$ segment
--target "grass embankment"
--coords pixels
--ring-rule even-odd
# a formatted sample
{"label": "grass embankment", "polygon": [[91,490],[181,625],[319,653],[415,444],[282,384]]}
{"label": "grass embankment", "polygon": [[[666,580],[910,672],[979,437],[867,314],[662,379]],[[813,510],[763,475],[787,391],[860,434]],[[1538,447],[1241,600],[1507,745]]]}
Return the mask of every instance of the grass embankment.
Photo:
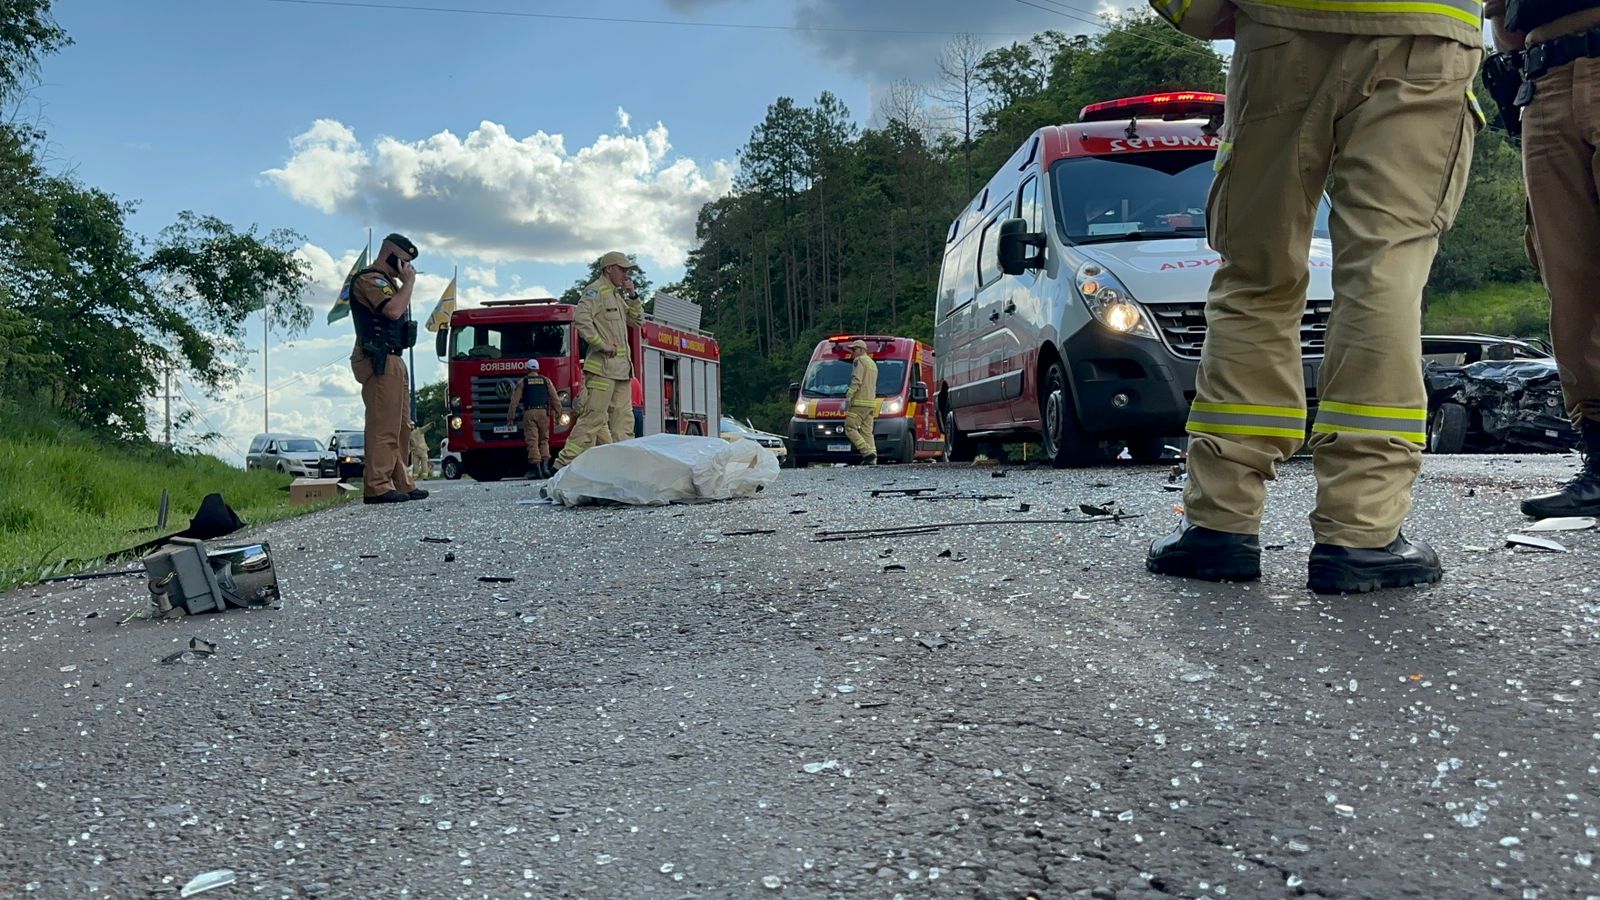
{"label": "grass embankment", "polygon": [[1496,284],[1470,291],[1438,294],[1430,298],[1424,316],[1424,332],[1434,334],[1484,333],[1525,338],[1549,336],[1549,297],[1540,283]]}
{"label": "grass embankment", "polygon": [[[0,408],[0,570],[0,590],[51,575],[92,568],[113,554],[185,528],[205,495],[216,492],[251,526],[309,512],[327,505],[289,506],[286,487],[292,478],[274,472],[244,471],[211,456],[176,453],[157,446],[115,444],[43,412]],[[170,512],[167,527],[155,529],[163,488],[170,492]]]}

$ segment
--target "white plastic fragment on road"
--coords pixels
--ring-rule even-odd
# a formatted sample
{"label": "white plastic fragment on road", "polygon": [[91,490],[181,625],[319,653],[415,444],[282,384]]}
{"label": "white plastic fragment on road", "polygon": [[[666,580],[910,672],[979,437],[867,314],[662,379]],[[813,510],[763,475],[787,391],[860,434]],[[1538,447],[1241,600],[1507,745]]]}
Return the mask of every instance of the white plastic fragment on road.
{"label": "white plastic fragment on road", "polygon": [[1559,517],[1539,520],[1523,529],[1527,533],[1541,533],[1590,530],[1597,526],[1597,519],[1590,517]]}
{"label": "white plastic fragment on road", "polygon": [[776,480],[780,470],[775,456],[750,439],[730,443],[714,438],[659,434],[589,449],[544,484],[541,494],[569,508],[607,501],[630,505],[650,506],[692,501],[723,500],[750,497]]}
{"label": "white plastic fragment on road", "polygon": [[219,869],[199,875],[186,884],[180,892],[180,898],[186,898],[236,883],[236,873],[230,869]]}
{"label": "white plastic fragment on road", "polygon": [[1551,552],[1562,553],[1570,552],[1568,548],[1560,543],[1550,539],[1531,535],[1513,534],[1507,537],[1506,541],[1507,547],[1523,547]]}

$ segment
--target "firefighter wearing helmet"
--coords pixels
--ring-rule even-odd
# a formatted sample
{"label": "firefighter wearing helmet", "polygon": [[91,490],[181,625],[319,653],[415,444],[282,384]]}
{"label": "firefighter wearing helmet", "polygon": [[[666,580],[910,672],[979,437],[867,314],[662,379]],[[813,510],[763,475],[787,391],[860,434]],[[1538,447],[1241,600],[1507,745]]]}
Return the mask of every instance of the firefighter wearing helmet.
{"label": "firefighter wearing helmet", "polygon": [[638,267],[625,253],[612,251],[599,259],[600,276],[584,289],[574,312],[574,326],[589,348],[583,366],[584,378],[578,418],[554,467],[558,471],[590,447],[625,439],[632,429],[631,381],[633,374],[628,329],[643,323],[643,309],[630,274]]}
{"label": "firefighter wearing helmet", "polygon": [[1461,206],[1481,114],[1469,90],[1483,47],[1481,0],[1418,0],[1396,4],[1345,0],[1150,0],[1157,11],[1184,32],[1205,39],[1234,39],[1224,120],[1207,217],[1210,242],[1222,257],[1205,303],[1208,323],[1190,416],[1186,518],[1172,534],[1152,544],[1146,566],[1161,575],[1244,582],[1261,577],[1259,531],[1269,479],[1308,439],[1302,341],[1325,336],[1302,334],[1311,247],[1323,185],[1330,195],[1334,298],[1316,390],[1319,405],[1309,440],[1317,486],[1307,584],[1317,593],[1352,593],[1437,582],[1443,571],[1435,551],[1402,535],[1426,437],[1428,405],[1422,374],[1420,298],[1442,236]]}
{"label": "firefighter wearing helmet", "polygon": [[518,410],[521,409],[529,477],[537,479],[549,478],[552,473],[550,467],[551,461],[550,438],[553,424],[559,420],[559,409],[555,385],[540,371],[538,359],[528,359],[526,375],[518,380],[511,393],[506,424],[511,425]]}
{"label": "firefighter wearing helmet", "polygon": [[846,399],[845,434],[866,465],[877,465],[877,454],[874,433],[874,423],[878,412],[879,402],[877,390],[877,366],[870,354],[866,343],[858,338],[847,345],[847,350],[852,359],[852,375]]}

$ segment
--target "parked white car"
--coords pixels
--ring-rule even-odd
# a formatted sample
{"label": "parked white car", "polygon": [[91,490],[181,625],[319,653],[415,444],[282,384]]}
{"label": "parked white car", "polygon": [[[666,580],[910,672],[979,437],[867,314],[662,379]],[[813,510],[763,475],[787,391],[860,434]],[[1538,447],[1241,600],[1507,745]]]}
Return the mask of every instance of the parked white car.
{"label": "parked white car", "polygon": [[256,436],[251,442],[245,461],[246,468],[268,470],[297,476],[316,477],[334,477],[339,467],[336,458],[315,438],[306,435],[277,433],[264,433]]}
{"label": "parked white car", "polygon": [[747,420],[741,423],[727,415],[720,418],[720,438],[731,443],[744,439],[749,439],[772,452],[783,465],[788,453],[785,441],[778,435],[757,429]]}

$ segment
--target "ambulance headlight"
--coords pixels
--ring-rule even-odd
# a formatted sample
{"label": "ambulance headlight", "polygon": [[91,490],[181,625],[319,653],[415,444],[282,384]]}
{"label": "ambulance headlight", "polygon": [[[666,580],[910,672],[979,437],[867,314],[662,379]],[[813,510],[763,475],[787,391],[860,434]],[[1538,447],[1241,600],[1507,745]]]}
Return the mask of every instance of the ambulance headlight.
{"label": "ambulance headlight", "polygon": [[805,401],[800,401],[795,404],[794,411],[794,416],[802,416],[806,414],[807,405]]}
{"label": "ambulance headlight", "polygon": [[1096,320],[1117,333],[1152,339],[1157,337],[1148,317],[1126,287],[1113,275],[1098,264],[1093,262],[1084,264],[1077,272],[1076,281],[1078,291]]}
{"label": "ambulance headlight", "polygon": [[882,414],[888,416],[896,416],[903,413],[905,406],[903,400],[899,398],[894,398],[886,401],[883,405]]}

